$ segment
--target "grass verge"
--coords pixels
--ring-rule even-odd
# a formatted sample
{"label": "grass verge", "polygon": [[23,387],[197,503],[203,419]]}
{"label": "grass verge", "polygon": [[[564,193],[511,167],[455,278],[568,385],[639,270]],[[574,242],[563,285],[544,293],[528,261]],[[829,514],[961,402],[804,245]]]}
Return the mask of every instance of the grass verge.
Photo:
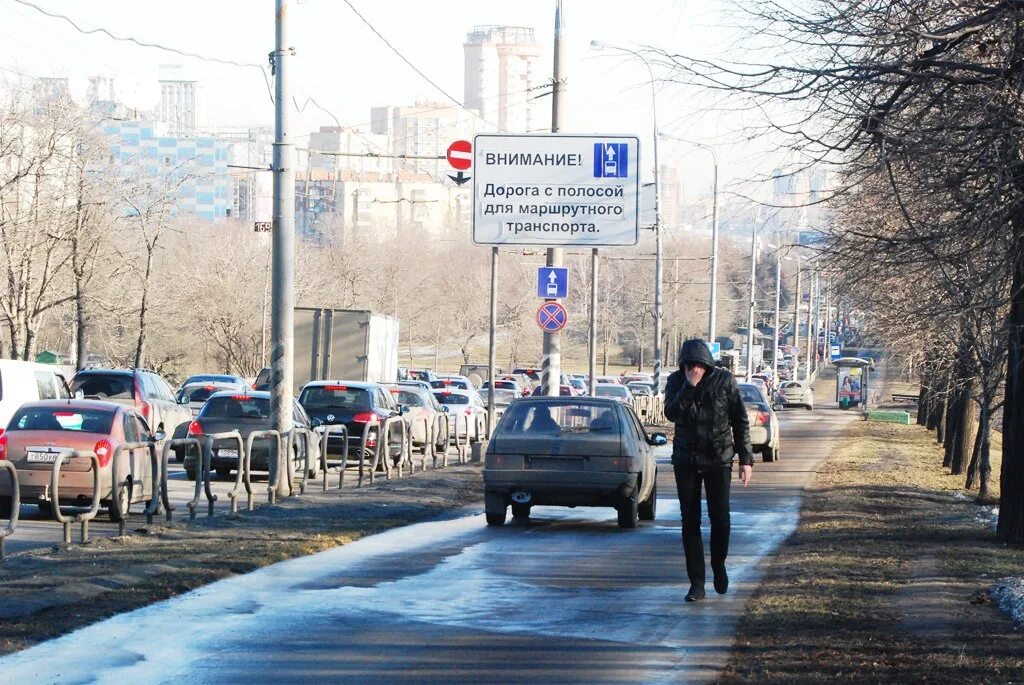
{"label": "grass verge", "polygon": [[997,544],[989,510],[962,496],[963,477],[944,475],[934,436],[920,427],[857,422],[848,429],[844,445],[831,456],[806,492],[799,527],[767,564],[765,579],[747,605],[732,655],[720,682],[866,682],[999,683],[1024,682],[1024,636],[992,604],[985,592],[996,578],[1024,573],[1024,550]]}

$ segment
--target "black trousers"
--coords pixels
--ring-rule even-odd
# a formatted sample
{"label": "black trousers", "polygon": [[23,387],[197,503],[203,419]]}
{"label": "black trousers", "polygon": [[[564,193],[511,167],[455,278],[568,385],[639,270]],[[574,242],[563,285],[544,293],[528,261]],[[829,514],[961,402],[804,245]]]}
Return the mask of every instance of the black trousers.
{"label": "black trousers", "polygon": [[729,505],[732,470],[731,466],[718,468],[699,468],[695,466],[673,464],[682,521],[682,539],[688,577],[692,585],[703,586],[705,581],[705,565],[703,541],[701,531],[701,494],[702,486],[706,494],[707,508],[710,521],[710,547],[712,568],[723,568],[728,552],[730,529],[730,509]]}

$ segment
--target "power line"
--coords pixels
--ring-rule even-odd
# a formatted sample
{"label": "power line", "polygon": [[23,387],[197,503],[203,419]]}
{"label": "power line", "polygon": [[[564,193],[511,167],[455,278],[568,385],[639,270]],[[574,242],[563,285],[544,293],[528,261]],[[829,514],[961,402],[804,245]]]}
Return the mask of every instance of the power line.
{"label": "power line", "polygon": [[367,27],[372,32],[398,57],[417,74],[442,94],[460,107],[496,129],[500,131],[500,127],[486,119],[478,113],[468,107],[462,102],[450,94],[443,88],[434,81],[408,59],[363,16],[355,7],[350,0],[343,0],[351,10]]}

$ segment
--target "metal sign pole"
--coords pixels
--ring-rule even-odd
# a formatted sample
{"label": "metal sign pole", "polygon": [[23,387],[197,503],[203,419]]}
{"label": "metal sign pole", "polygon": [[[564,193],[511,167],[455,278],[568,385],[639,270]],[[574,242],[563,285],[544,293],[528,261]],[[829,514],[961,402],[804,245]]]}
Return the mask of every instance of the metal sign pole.
{"label": "metal sign pole", "polygon": [[[566,63],[565,46],[563,31],[562,1],[558,0],[556,4],[554,40],[551,133],[558,133],[564,119],[564,111],[565,87],[563,69]],[[549,333],[545,331],[543,340],[542,378],[543,394],[549,396],[558,396],[561,382],[561,367],[560,332]],[[548,248],[547,252],[546,265],[560,267],[563,263],[563,250],[559,248]]]}
{"label": "metal sign pole", "polygon": [[591,282],[590,305],[589,340],[589,394],[593,397],[596,393],[596,367],[597,345],[597,290],[599,257],[597,248],[593,248],[591,255]]}
{"label": "metal sign pole", "polygon": [[496,350],[495,342],[496,332],[497,305],[496,301],[497,289],[497,272],[499,248],[495,245],[491,250],[490,297],[489,332],[488,369],[489,382],[488,405],[488,438],[493,430],[495,416]]}

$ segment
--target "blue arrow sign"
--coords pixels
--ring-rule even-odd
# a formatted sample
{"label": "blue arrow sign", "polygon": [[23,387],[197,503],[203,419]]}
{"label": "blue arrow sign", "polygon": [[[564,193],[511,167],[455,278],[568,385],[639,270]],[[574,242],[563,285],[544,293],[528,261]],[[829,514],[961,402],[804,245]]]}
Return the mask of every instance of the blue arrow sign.
{"label": "blue arrow sign", "polygon": [[568,269],[563,267],[539,267],[537,274],[537,296],[542,298],[551,299],[563,299],[567,298],[568,286]]}

